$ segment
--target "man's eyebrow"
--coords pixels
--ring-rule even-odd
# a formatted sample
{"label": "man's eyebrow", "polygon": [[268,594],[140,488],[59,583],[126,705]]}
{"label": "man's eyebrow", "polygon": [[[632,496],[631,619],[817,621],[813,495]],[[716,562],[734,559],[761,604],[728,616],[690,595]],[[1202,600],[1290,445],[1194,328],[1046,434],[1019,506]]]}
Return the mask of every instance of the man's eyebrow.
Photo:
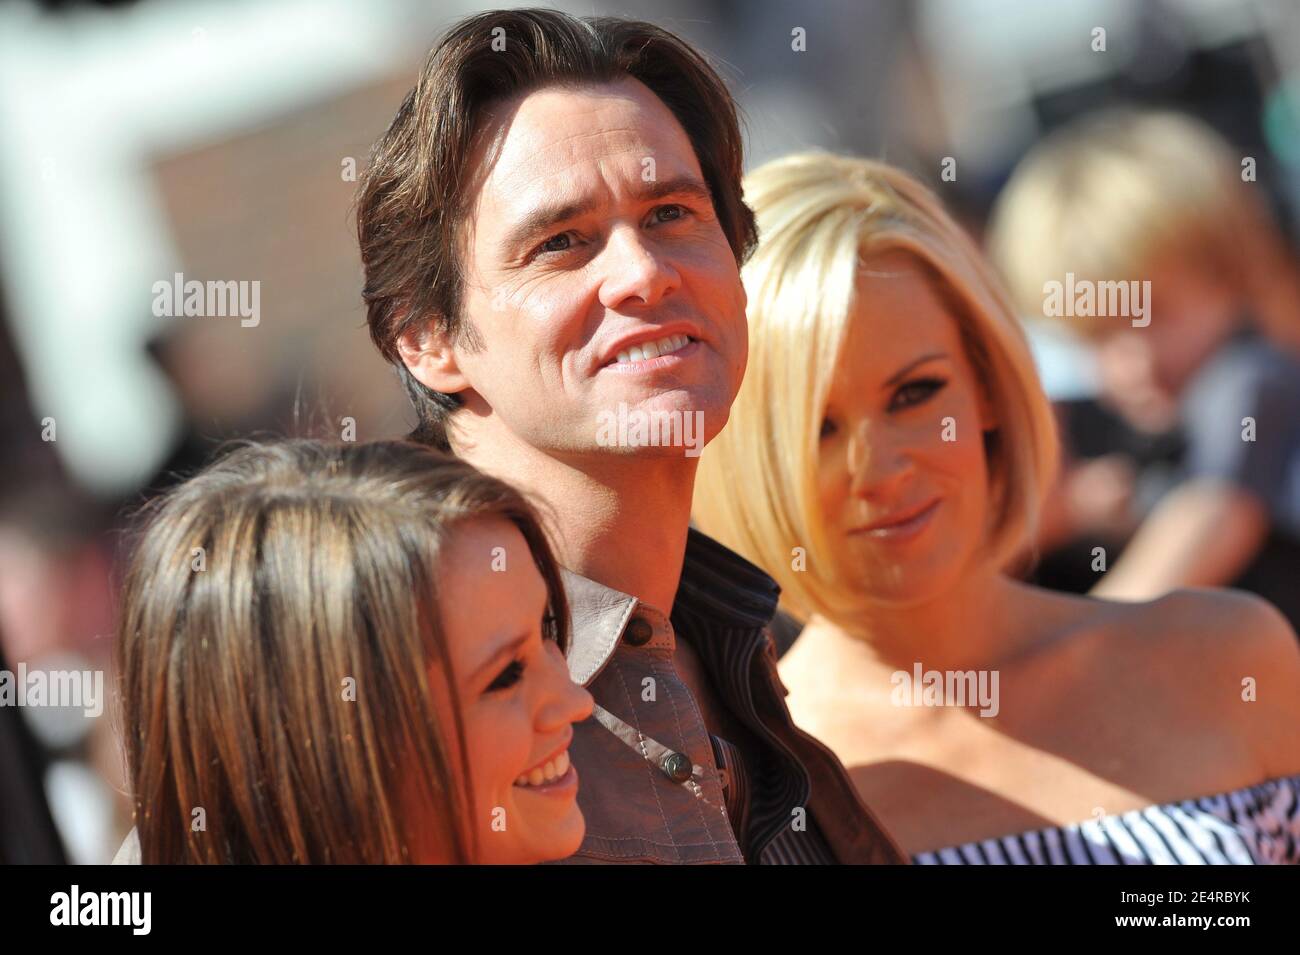
{"label": "man's eyebrow", "polygon": [[[557,224],[576,218],[591,211],[597,204],[590,202],[558,202],[539,206],[529,211],[507,234],[501,245],[502,251],[508,255],[535,239],[539,239]],[[712,193],[706,184],[694,176],[686,175],[662,181],[658,180],[642,183],[635,196],[636,201],[643,202],[675,197],[692,198],[704,202],[712,202]]]}
{"label": "man's eyebrow", "polygon": [[638,201],[647,201],[671,197],[689,197],[712,202],[712,192],[706,184],[693,176],[686,175],[663,181],[652,181],[643,183],[637,194]]}
{"label": "man's eyebrow", "polygon": [[888,387],[895,385],[909,373],[913,369],[927,362],[938,359],[945,359],[949,357],[947,353],[942,351],[927,354],[916,359],[910,362],[892,376],[885,382],[885,386]]}
{"label": "man's eyebrow", "polygon": [[513,657],[529,638],[529,634],[523,633],[507,644],[502,646],[486,660],[476,668],[469,681],[471,685],[476,685],[488,670],[502,662],[508,656]]}

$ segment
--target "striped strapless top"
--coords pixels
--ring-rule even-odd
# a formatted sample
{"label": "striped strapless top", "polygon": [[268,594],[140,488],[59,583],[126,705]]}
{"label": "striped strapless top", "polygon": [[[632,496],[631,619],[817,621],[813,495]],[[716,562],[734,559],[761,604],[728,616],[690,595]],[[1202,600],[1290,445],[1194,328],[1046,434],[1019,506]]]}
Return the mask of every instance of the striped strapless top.
{"label": "striped strapless top", "polygon": [[913,857],[914,864],[945,865],[1139,865],[1143,864],[1222,865],[1300,864],[1300,775],[1275,779],[1227,793],[1149,807],[1061,827],[1052,827],[920,853]]}

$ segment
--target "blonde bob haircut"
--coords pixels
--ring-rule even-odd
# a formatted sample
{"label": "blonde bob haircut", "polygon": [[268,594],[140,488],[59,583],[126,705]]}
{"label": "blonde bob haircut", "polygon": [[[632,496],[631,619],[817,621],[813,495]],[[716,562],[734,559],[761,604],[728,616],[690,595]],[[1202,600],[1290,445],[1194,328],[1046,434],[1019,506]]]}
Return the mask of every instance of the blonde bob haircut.
{"label": "blonde bob haircut", "polygon": [[748,175],[743,188],[759,222],[760,243],[742,275],[748,298],[750,353],[746,375],[726,426],[702,458],[693,502],[696,526],[771,573],[782,587],[783,607],[803,621],[816,612],[844,626],[868,609],[849,582],[853,577],[834,564],[816,490],[820,427],[840,352],[855,306],[857,280],[866,257],[898,249],[914,255],[932,276],[957,321],[967,355],[996,416],[996,430],[986,434],[990,475],[989,528],[979,556],[1002,569],[1025,550],[1057,461],[1057,440],[1053,415],[1039,382],[1028,345],[1002,290],[973,243],[925,187],[904,172],[877,161],[809,151],[768,162]]}

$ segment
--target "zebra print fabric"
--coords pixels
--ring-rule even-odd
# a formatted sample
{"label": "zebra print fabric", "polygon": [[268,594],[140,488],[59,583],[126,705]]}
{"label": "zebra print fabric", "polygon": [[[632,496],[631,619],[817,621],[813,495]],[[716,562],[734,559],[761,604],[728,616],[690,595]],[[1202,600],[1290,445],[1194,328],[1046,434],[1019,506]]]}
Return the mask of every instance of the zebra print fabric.
{"label": "zebra print fabric", "polygon": [[1271,780],[1227,793],[1155,806],[1062,827],[1053,827],[916,854],[914,863],[934,865],[1089,865],[1100,864],[1249,865],[1300,864],[1300,775]]}

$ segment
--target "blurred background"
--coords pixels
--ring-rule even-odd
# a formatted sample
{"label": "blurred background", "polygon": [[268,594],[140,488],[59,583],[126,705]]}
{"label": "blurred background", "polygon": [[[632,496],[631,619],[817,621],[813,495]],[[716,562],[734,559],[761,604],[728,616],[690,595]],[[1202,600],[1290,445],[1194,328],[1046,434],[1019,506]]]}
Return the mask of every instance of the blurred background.
{"label": "blurred background", "polygon": [[[492,5],[443,0],[37,3],[0,4],[0,668],[86,668],[109,671],[116,574],[132,507],[201,465],[222,440],[239,435],[355,431],[356,441],[401,436],[413,422],[397,382],[366,336],[350,204],[371,143],[385,129],[438,33],[454,20]],[[653,20],[706,50],[732,87],[745,114],[749,167],[792,150],[819,147],[888,159],[923,178],[982,242],[997,197],[1025,152],[1057,128],[1117,104],[1171,108],[1201,118],[1256,167],[1254,181],[1282,250],[1273,266],[1280,302],[1293,287],[1300,190],[1300,5],[1288,0],[669,0],[551,4],[573,14],[609,13]],[[53,708],[0,706],[0,861],[107,862],[130,826],[112,708],[96,720]],[[1092,348],[1055,329],[1033,330],[1044,383],[1061,410],[1074,461],[1103,458],[1140,445],[1129,466],[1095,472],[1042,542],[1043,560],[1031,572],[1051,586],[1087,591],[1094,576],[1069,541],[1094,539],[1083,515],[1136,507],[1135,478],[1151,460],[1177,461],[1176,420],[1125,445],[1118,423],[1095,425],[1104,402]],[[186,280],[260,282],[260,318],[158,316],[154,284]],[[1114,535],[1118,548],[1141,516],[1130,512]],[[1300,591],[1300,563],[1279,565]],[[806,51],[791,49],[795,29],[805,30]]]}

